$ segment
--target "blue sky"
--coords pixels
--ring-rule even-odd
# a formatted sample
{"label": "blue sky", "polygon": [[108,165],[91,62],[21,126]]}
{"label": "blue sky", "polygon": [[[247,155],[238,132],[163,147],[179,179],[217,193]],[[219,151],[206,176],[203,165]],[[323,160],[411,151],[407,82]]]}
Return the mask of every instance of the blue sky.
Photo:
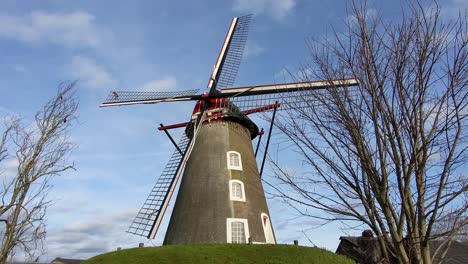
{"label": "blue sky", "polygon": [[[339,31],[347,17],[345,0],[316,1],[308,0],[152,1],[82,1],[60,0],[29,1],[1,0],[0,5],[0,115],[17,114],[32,123],[34,112],[54,94],[59,83],[77,79],[78,96],[80,101],[79,122],[74,128],[71,135],[77,147],[71,158],[75,162],[76,170],[54,180],[54,188],[50,196],[57,201],[49,210],[48,218],[47,259],[58,257],[85,258],[120,247],[133,247],[140,243],[160,245],[165,232],[160,232],[156,239],[152,241],[126,234],[125,230],[140,207],[173,150],[172,145],[163,133],[156,130],[159,123],[169,124],[187,121],[194,105],[187,103],[133,106],[102,109],[98,106],[110,90],[172,91],[198,88],[204,90],[232,16],[253,13],[254,17],[244,58],[236,81],[237,86],[282,82],[285,69],[294,71],[307,61],[306,37],[323,38],[332,32],[332,26]],[[317,223],[313,220],[302,218],[278,201],[269,200],[270,212],[278,242],[291,244],[294,239],[299,239],[301,244],[309,245],[302,231]],[[359,235],[359,230],[346,232],[335,224],[308,231],[309,238],[318,246],[335,250],[341,234]],[[399,1],[376,1],[371,1],[371,10],[378,10],[391,20],[400,14]],[[447,0],[442,3],[444,16],[451,17],[468,6],[467,0]]]}

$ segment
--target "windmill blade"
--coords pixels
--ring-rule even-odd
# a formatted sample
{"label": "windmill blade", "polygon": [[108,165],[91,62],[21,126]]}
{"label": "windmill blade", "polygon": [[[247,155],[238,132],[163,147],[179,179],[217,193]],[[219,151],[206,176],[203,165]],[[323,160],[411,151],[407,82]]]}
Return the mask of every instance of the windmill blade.
{"label": "windmill blade", "polygon": [[334,80],[319,81],[297,82],[291,83],[273,84],[265,85],[251,86],[232,88],[225,88],[221,90],[222,94],[228,97],[235,96],[246,96],[266,94],[273,94],[290,92],[308,90],[313,90],[324,89],[347,86],[355,86],[359,84],[357,79],[353,78],[346,79]]}
{"label": "windmill blade", "polygon": [[187,136],[185,131],[183,134],[176,149],[170,159],[158,180],[134,220],[129,227],[127,232],[133,234],[143,236],[154,239],[161,223],[165,212],[179,180],[195,143],[199,130],[200,125],[204,120],[206,116],[205,112],[195,127],[195,131],[191,136]]}
{"label": "windmill blade", "polygon": [[234,83],[243,55],[247,39],[252,15],[248,15],[237,18],[235,16],[232,21],[219,54],[218,58],[216,62],[207,87],[210,89],[210,94],[213,94],[216,89],[232,86]]}
{"label": "windmill blade", "polygon": [[296,83],[288,83],[268,85],[264,85],[245,87],[221,89],[221,92],[223,96],[229,97],[230,101],[236,105],[240,110],[244,111],[252,108],[256,108],[273,104],[277,101],[282,105],[278,110],[286,110],[292,106],[297,107],[307,107],[313,100],[312,94],[310,92],[312,91],[316,93],[323,92],[330,88],[349,87],[358,85],[358,80],[350,78],[352,79],[347,79],[328,81],[300,82]]}
{"label": "windmill blade", "polygon": [[178,145],[183,154],[177,149],[174,152],[162,173],[143,205],[126,232],[133,234],[143,236],[150,238],[154,230],[157,230],[161,221],[166,207],[163,205],[168,204],[177,183],[177,172],[181,170],[182,161],[191,140],[183,133]]}
{"label": "windmill blade", "polygon": [[201,98],[197,93],[200,89],[195,89],[191,90],[182,91],[166,92],[151,92],[129,91],[111,91],[107,98],[100,106],[101,107],[117,106],[139,104],[154,104],[162,102],[187,101],[193,100],[197,100]]}

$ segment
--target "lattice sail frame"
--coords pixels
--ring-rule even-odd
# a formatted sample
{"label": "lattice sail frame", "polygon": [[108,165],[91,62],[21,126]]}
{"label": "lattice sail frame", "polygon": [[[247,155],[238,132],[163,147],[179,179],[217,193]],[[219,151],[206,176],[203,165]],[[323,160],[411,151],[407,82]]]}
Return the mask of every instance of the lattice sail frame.
{"label": "lattice sail frame", "polygon": [[282,106],[277,110],[286,110],[292,108],[310,107],[313,100],[317,98],[315,94],[326,92],[323,90],[330,89],[345,88],[358,85],[359,83],[357,79],[351,78],[346,79],[334,80],[314,81],[276,84],[252,86],[233,88],[222,89],[221,93],[227,96],[231,102],[235,104],[241,111],[246,111],[250,109],[263,107],[277,102]]}
{"label": "lattice sail frame", "polygon": [[[355,86],[359,84],[358,80],[353,78],[346,79],[302,82],[290,83],[286,83],[263,85],[229,88],[221,89],[218,94],[211,96],[213,98],[228,98],[238,106],[242,110],[259,107],[266,105],[272,104],[276,101],[280,101],[283,110],[289,108],[293,102],[296,105],[301,102],[307,105],[307,94],[310,90],[314,90],[333,89],[341,87],[348,87]],[[154,104],[162,102],[193,101],[205,99],[203,94],[195,94],[196,90],[186,90],[188,91],[170,92],[170,96],[165,98],[165,92],[117,92],[117,94],[124,93],[127,97],[122,96],[121,99],[114,99],[113,97],[115,92],[111,92],[105,102],[101,104],[101,107],[125,105],[138,104]]]}
{"label": "lattice sail frame", "polygon": [[168,206],[171,198],[175,191],[175,189],[184,169],[194,145],[199,131],[200,125],[205,121],[206,115],[205,113],[199,120],[196,125],[191,122],[192,126],[183,133],[178,144],[179,149],[175,149],[170,159],[158,180],[133,221],[126,232],[132,234],[154,239],[162,221]]}
{"label": "lattice sail frame", "polygon": [[193,90],[179,91],[168,92],[138,91],[113,91],[109,93],[105,101],[101,105],[101,107],[112,106],[116,106],[138,104],[153,104],[162,102],[181,101],[193,100],[193,97],[198,93],[199,89],[191,89]]}
{"label": "lattice sail frame", "polygon": [[169,199],[169,195],[173,195],[170,192],[173,186],[177,184],[175,175],[176,175],[180,168],[182,160],[190,143],[190,138],[183,133],[178,145],[182,153],[181,153],[176,149],[169,160],[146,200],[126,232],[137,235],[148,237],[152,232],[156,225],[156,221],[160,215],[165,201]]}
{"label": "lattice sail frame", "polygon": [[238,18],[234,18],[220,52],[211,77],[208,84],[208,88],[214,88],[218,89],[223,88],[230,87],[234,84],[243,55],[247,40],[251,21],[252,15],[247,15]]}

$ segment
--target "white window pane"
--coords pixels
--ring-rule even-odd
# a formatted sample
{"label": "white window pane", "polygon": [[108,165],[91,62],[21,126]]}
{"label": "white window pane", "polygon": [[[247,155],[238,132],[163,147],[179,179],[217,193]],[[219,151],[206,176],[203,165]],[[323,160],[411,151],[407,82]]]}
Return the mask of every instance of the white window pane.
{"label": "white window pane", "polygon": [[239,166],[239,155],[235,153],[230,153],[230,165],[233,166]]}
{"label": "white window pane", "polygon": [[237,198],[242,199],[242,188],[241,184],[237,182],[233,182],[232,185],[232,196],[233,198]]}
{"label": "white window pane", "polygon": [[245,228],[244,223],[240,222],[232,222],[231,225],[231,229],[232,235],[231,233],[232,239],[232,243],[246,243],[245,230]]}
{"label": "white window pane", "polygon": [[234,182],[231,186],[232,186],[232,194],[233,198],[236,198],[237,196],[237,190],[236,185],[238,184]]}
{"label": "white window pane", "polygon": [[236,197],[241,198],[242,198],[242,191],[241,184],[237,183],[236,184]]}

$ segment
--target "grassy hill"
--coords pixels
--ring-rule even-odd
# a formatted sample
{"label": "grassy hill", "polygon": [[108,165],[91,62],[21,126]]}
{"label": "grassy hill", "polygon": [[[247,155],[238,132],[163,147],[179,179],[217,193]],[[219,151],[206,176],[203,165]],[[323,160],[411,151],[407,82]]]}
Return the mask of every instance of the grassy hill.
{"label": "grassy hill", "polygon": [[302,263],[331,264],[350,264],[354,262],[344,257],[322,249],[316,248],[287,245],[261,245],[231,244],[199,244],[195,245],[183,245],[140,248],[135,248],[112,252],[96,256],[82,263],[85,264],[120,264],[127,263],[138,264],[161,263],[221,263],[225,264],[230,263],[242,264],[251,263],[283,264],[290,263],[298,264]]}

